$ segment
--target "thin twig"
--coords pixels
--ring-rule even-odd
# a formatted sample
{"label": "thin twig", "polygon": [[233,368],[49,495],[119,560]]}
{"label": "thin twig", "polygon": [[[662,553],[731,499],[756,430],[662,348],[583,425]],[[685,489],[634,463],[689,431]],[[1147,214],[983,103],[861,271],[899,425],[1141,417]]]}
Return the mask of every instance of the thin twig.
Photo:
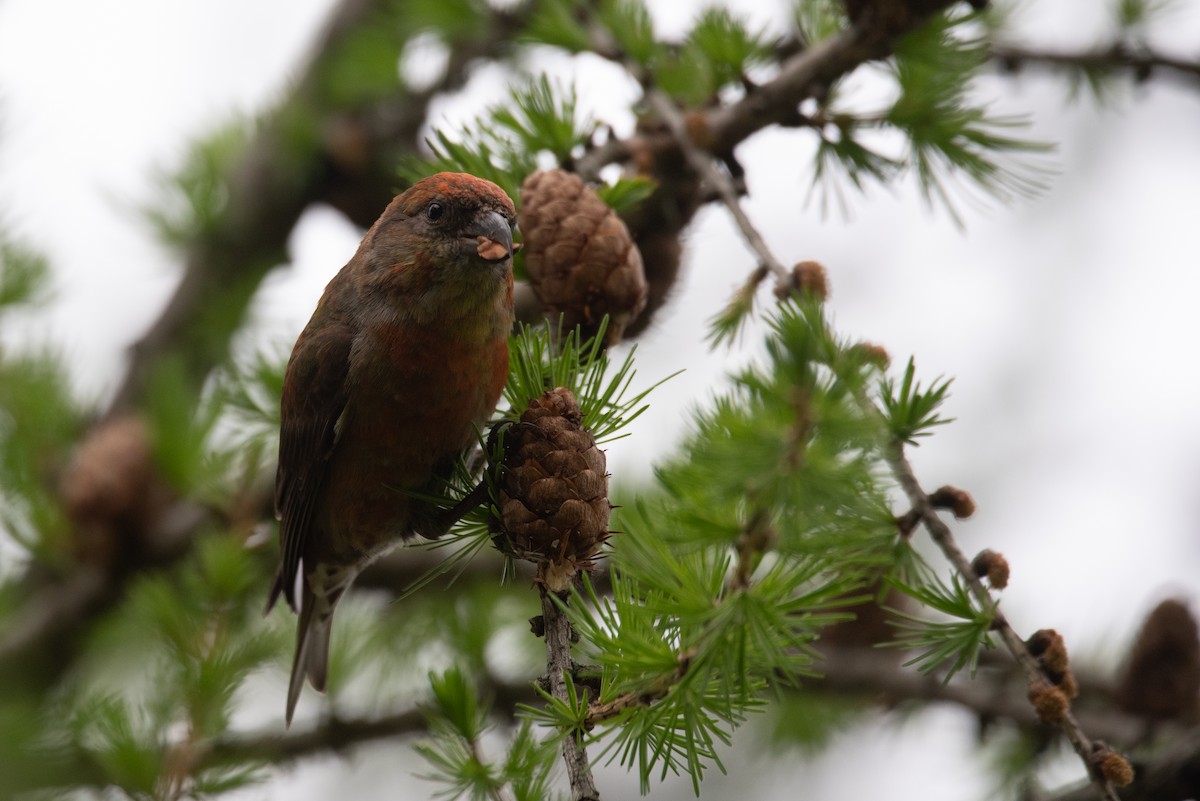
{"label": "thin twig", "polygon": [[991,56],[1005,69],[1013,73],[1025,65],[1029,65],[1053,69],[1102,70],[1128,70],[1139,80],[1147,80],[1156,72],[1163,71],[1194,82],[1200,81],[1200,61],[1171,57],[1147,47],[1131,47],[1119,41],[1109,46],[1077,51],[1043,49],[1012,44],[995,44],[991,46]]}
{"label": "thin twig", "polygon": [[[1021,668],[1029,682],[1044,681],[1045,676],[1035,657],[1030,653],[1024,642],[998,609],[998,603],[971,567],[970,561],[959,547],[950,529],[938,515],[928,496],[921,487],[900,443],[894,443],[885,456],[893,473],[909,501],[937,546],[970,588],[981,608],[995,611],[992,628],[1000,637]],[[1086,767],[1096,789],[1103,797],[1112,801],[1119,801],[1119,797],[1110,783],[1097,776],[1091,768],[1092,743],[1068,708],[1064,713],[1058,725]]]}
{"label": "thin twig", "polygon": [[[1174,801],[1178,799],[1193,799],[1200,796],[1200,728],[1195,728],[1190,731],[1162,737],[1163,747],[1152,755],[1134,761],[1137,771],[1134,782],[1122,791],[1123,801]],[[1081,785],[1059,794],[1047,796],[1045,801],[1089,801],[1091,790],[1089,785]]]}
{"label": "thin twig", "polygon": [[409,709],[377,717],[348,719],[331,716],[322,719],[316,726],[306,729],[295,728],[281,733],[276,727],[263,732],[232,735],[210,743],[202,757],[202,765],[243,764],[248,761],[259,760],[275,765],[302,759],[314,754],[343,752],[353,747],[380,740],[428,732],[427,716],[419,710]]}
{"label": "thin twig", "polygon": [[771,271],[780,281],[788,279],[789,271],[774,255],[757,229],[742,208],[737,190],[729,176],[716,167],[712,155],[701,150],[691,141],[683,114],[669,97],[659,89],[650,86],[645,95],[649,105],[668,127],[690,165],[717,193],[723,203],[729,210],[744,239],[755,253],[761,264]]}
{"label": "thin twig", "polygon": [[670,691],[684,676],[690,668],[694,653],[693,648],[678,654],[676,671],[672,675],[660,680],[654,685],[637,692],[626,693],[606,702],[597,702],[590,705],[585,723],[588,728],[619,716],[623,712],[628,709],[649,707],[667,695]]}
{"label": "thin twig", "polygon": [[[544,638],[547,650],[547,683],[551,695],[565,703],[570,703],[567,688],[567,676],[571,674],[573,668],[570,650],[571,642],[571,625],[566,615],[550,592],[542,585],[541,592],[544,626]],[[600,795],[596,787],[586,752],[578,732],[570,732],[563,738],[562,753],[567,769],[573,801],[600,801]]]}

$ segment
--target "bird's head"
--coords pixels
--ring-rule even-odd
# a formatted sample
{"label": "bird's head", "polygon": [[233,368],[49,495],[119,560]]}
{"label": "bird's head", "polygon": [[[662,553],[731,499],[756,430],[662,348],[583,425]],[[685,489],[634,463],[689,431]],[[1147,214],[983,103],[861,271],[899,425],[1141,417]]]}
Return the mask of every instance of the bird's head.
{"label": "bird's head", "polygon": [[408,299],[440,303],[486,299],[511,283],[512,260],[516,212],[512,201],[495,183],[464,173],[439,173],[421,180],[393,200],[366,236],[360,253],[364,258],[366,284],[373,288],[416,296]]}

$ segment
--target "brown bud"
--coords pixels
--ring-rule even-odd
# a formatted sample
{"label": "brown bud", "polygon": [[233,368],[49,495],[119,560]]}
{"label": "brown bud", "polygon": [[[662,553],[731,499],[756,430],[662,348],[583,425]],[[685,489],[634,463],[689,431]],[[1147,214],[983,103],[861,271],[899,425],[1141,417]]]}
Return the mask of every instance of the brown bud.
{"label": "brown bud", "polygon": [[946,485],[937,490],[929,496],[930,502],[935,508],[950,510],[956,519],[965,519],[971,517],[976,511],[975,502],[969,493],[964,490],[952,486]]}
{"label": "brown bud", "polygon": [[1075,678],[1070,670],[1069,659],[1064,639],[1055,629],[1043,629],[1036,632],[1026,642],[1027,649],[1037,659],[1039,666],[1049,682],[1056,686],[1068,700],[1078,696],[1078,686]]}
{"label": "brown bud", "polygon": [[1157,605],[1143,623],[1123,669],[1116,688],[1116,701],[1124,711],[1154,719],[1176,719],[1189,722],[1197,720],[1200,703],[1200,640],[1195,619],[1186,605],[1180,600],[1168,599]]}
{"label": "brown bud", "polygon": [[818,300],[825,301],[829,295],[829,287],[827,273],[824,267],[818,261],[806,260],[795,264],[788,276],[777,283],[774,290],[776,297],[782,300],[793,294],[798,294],[802,296],[809,294]]}
{"label": "brown bud", "polygon": [[586,338],[595,335],[604,315],[610,316],[606,345],[619,342],[627,325],[640,313],[647,300],[647,285],[640,253],[623,221],[576,175],[557,169],[532,174],[522,183],[520,220],[530,282],[552,323],[562,316],[564,332],[580,325]]}
{"label": "brown bud", "polygon": [[970,564],[976,576],[982,578],[986,577],[991,586],[1000,591],[1007,587],[1010,575],[1009,564],[1003,555],[990,549],[985,549],[978,554]]}
{"label": "brown bud", "polygon": [[1104,780],[1116,787],[1125,787],[1132,783],[1134,776],[1134,770],[1131,764],[1123,756],[1112,750],[1105,743],[1097,741],[1093,743],[1093,748],[1090,758],[1090,763],[1095,770]]}
{"label": "brown bud", "polygon": [[1134,771],[1130,763],[1122,756],[1114,752],[1109,752],[1100,761],[1098,767],[1104,779],[1116,787],[1125,787],[1132,783],[1134,776]]}
{"label": "brown bud", "polygon": [[1065,695],[1060,689],[1044,679],[1037,679],[1029,684],[1028,697],[1038,717],[1042,722],[1053,725],[1062,721],[1069,708],[1069,701]]}
{"label": "brown bud", "polygon": [[1033,656],[1038,659],[1040,665],[1051,681],[1057,684],[1061,681],[1061,677],[1069,670],[1069,661],[1065,643],[1061,635],[1055,629],[1041,629],[1034,633],[1026,642],[1026,647]]}
{"label": "brown bud", "polygon": [[875,366],[882,370],[886,370],[891,362],[890,354],[883,346],[875,343],[867,342],[860,342],[851,346],[851,350],[866,362]]}
{"label": "brown bud", "polygon": [[579,569],[590,569],[601,544],[607,539],[610,507],[607,494],[606,459],[589,431],[581,426],[581,411],[571,391],[560,387],[532,400],[518,423],[505,431],[505,469],[499,495],[503,531],[501,545],[514,555],[538,563],[538,576],[554,593],[567,589]]}

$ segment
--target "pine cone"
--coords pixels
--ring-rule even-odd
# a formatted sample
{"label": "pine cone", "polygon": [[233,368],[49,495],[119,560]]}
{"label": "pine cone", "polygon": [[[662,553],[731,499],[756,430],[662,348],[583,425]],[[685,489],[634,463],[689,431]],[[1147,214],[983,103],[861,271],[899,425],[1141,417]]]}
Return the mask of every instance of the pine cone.
{"label": "pine cone", "polygon": [[1116,688],[1117,703],[1124,711],[1154,719],[1175,719],[1191,723],[1200,718],[1200,637],[1195,619],[1186,605],[1181,600],[1171,599],[1161,602],[1147,617],[1130,652]]}
{"label": "pine cone", "polygon": [[626,327],[645,306],[648,291],[640,253],[623,221],[576,175],[557,169],[532,174],[522,183],[520,221],[530,282],[552,322],[562,315],[564,332],[580,325],[585,338],[595,335],[605,314],[610,318],[605,341],[608,346],[620,341]]}
{"label": "pine cone", "polygon": [[172,494],[166,484],[157,474],[151,451],[150,432],[143,421],[133,416],[122,416],[101,423],[91,430],[77,448],[61,479],[60,496],[74,530],[73,548],[75,557],[81,562],[106,567],[134,558],[146,547],[150,524],[167,504]]}
{"label": "pine cone", "polygon": [[519,422],[505,433],[505,471],[500,487],[501,544],[514,555],[539,563],[538,576],[552,592],[567,590],[573,577],[580,569],[590,569],[600,545],[607,539],[610,508],[607,495],[606,459],[590,432],[582,427],[580,407],[569,390],[559,387],[532,401]]}
{"label": "pine cone", "polygon": [[[858,602],[852,605],[837,605],[830,608],[831,612],[848,612],[855,615],[854,619],[841,621],[827,626],[820,631],[819,644],[837,647],[872,649],[880,645],[894,641],[897,630],[893,623],[896,615],[888,610],[909,610],[911,606],[908,597],[890,585],[882,597],[878,597],[883,586],[882,580],[876,580],[863,589],[846,595],[870,594],[873,598],[865,602]],[[881,659],[898,658],[902,655],[900,649],[892,648],[885,651],[875,651]]]}

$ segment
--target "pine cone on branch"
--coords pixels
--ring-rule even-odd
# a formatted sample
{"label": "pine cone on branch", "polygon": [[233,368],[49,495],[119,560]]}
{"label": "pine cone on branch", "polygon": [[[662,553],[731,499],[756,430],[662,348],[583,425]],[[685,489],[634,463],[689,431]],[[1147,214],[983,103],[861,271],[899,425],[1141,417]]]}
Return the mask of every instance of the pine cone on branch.
{"label": "pine cone on branch", "polygon": [[601,545],[607,538],[610,507],[607,494],[606,458],[589,431],[583,427],[579,405],[569,390],[560,386],[531,401],[519,422],[505,431],[505,470],[500,489],[500,547],[517,557],[527,559],[538,564],[538,579],[552,592],[566,591],[577,572],[590,569]]}
{"label": "pine cone on branch", "polygon": [[624,331],[645,306],[648,291],[641,255],[623,221],[577,175],[558,169],[531,174],[522,184],[520,222],[530,283],[553,324],[561,314],[564,332],[580,325],[585,339],[595,335],[605,314],[610,317],[604,344],[611,345],[620,341]]}

